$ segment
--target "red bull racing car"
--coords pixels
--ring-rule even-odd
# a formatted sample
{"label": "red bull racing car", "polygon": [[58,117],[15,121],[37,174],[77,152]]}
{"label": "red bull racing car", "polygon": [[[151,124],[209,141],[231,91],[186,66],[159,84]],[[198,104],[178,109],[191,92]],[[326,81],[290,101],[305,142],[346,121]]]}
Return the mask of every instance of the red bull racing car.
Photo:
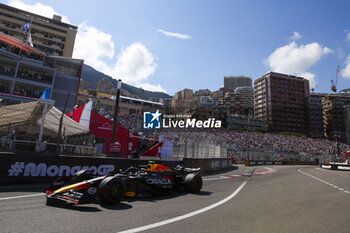
{"label": "red bull racing car", "polygon": [[158,195],[167,194],[173,191],[196,193],[200,192],[203,183],[200,173],[200,168],[186,168],[180,165],[175,168],[171,169],[163,165],[154,163],[149,163],[146,168],[131,167],[114,175],[94,177],[91,170],[83,170],[76,173],[72,178],[70,182],[66,183],[61,179],[55,181],[46,191],[47,203],[48,205],[59,202],[67,203],[76,205],[79,204],[95,203],[108,204],[114,204],[118,203],[125,197],[146,197],[152,195]]}

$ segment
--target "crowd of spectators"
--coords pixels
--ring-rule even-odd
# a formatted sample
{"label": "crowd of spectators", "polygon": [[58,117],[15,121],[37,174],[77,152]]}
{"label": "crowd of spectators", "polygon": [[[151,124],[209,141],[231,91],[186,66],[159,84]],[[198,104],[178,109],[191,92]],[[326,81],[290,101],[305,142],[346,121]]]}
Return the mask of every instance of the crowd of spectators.
{"label": "crowd of spectators", "polygon": [[[171,130],[154,131],[156,134],[165,136],[169,140],[173,141],[174,144],[182,144],[196,142],[201,142],[224,146],[227,147],[233,147],[238,150],[243,151],[262,151],[260,152],[268,151],[280,153],[282,152],[287,153],[299,153],[303,152],[309,154],[315,155],[324,154],[337,154],[337,142],[325,139],[316,139],[305,137],[294,136],[288,135],[288,136],[275,133],[266,133],[243,131],[234,131],[222,129],[219,130],[183,130],[179,131]],[[341,153],[350,149],[349,145],[339,143],[339,149]]]}
{"label": "crowd of spectators", "polygon": [[[276,133],[265,133],[245,131],[235,131],[223,129],[215,130],[201,129],[175,129],[149,130],[142,130],[142,117],[134,115],[122,115],[119,121],[122,126],[134,132],[138,132],[142,135],[147,135],[148,138],[155,137],[159,138],[161,135],[172,141],[176,145],[186,144],[197,142],[201,142],[223,146],[241,151],[269,151],[279,153],[299,153],[303,152],[309,154],[315,155],[324,154],[337,154],[337,144],[335,141],[324,139],[318,139],[301,136],[284,135]],[[350,150],[350,146],[339,142],[339,148],[340,152]]]}
{"label": "crowd of spectators", "polygon": [[[350,149],[349,145],[342,143],[338,143],[334,141],[320,138],[316,139],[303,136],[284,135],[277,133],[267,133],[244,131],[235,131],[223,129],[172,129],[150,130],[144,130],[142,126],[142,116],[136,115],[126,115],[122,114],[119,119],[119,123],[124,127],[134,132],[138,132],[141,136],[149,138],[160,138],[160,136],[165,136],[167,140],[172,141],[174,145],[181,145],[199,142],[223,146],[227,148],[232,148],[238,151],[251,151],[264,152],[287,153],[304,153],[313,155],[332,154],[336,154],[338,146],[340,153]],[[100,110],[100,114],[105,116],[112,120],[111,114]]]}
{"label": "crowd of spectators", "polygon": [[0,47],[2,51],[5,51],[10,52],[16,55],[23,57],[40,61],[43,61],[44,59],[45,58],[41,55],[35,53],[29,52],[27,52],[23,50],[16,46],[6,43],[2,41],[0,41]]}
{"label": "crowd of spectators", "polygon": [[119,123],[125,128],[126,128],[134,132],[138,132],[142,130],[142,116],[136,115],[128,115],[122,114],[120,117]]}
{"label": "crowd of spectators", "polygon": [[18,95],[29,97],[39,98],[41,95],[43,91],[41,90],[36,89],[38,88],[33,88],[21,86],[15,86],[13,93],[13,94]]}
{"label": "crowd of spectators", "polygon": [[39,72],[28,69],[23,68],[19,68],[18,75],[16,76],[21,77],[27,79],[49,83],[53,82],[52,81],[52,77],[48,75],[44,72]]}
{"label": "crowd of spectators", "polygon": [[12,66],[6,64],[0,63],[0,73],[3,74],[11,76],[14,76],[15,72],[15,68],[16,67]]}
{"label": "crowd of spectators", "polygon": [[3,93],[10,93],[10,90],[9,85],[4,84],[0,83],[0,92]]}

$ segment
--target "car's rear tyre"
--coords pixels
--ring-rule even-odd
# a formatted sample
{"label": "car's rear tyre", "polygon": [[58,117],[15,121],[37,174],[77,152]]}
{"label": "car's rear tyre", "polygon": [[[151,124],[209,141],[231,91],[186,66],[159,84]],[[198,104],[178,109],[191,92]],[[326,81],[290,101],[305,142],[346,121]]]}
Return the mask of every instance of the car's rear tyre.
{"label": "car's rear tyre", "polygon": [[125,194],[126,188],[124,183],[120,178],[112,177],[106,177],[100,184],[98,188],[98,193],[99,199],[102,204],[115,204],[120,202],[123,198]]}
{"label": "car's rear tyre", "polygon": [[184,182],[184,186],[186,191],[192,193],[196,193],[200,192],[200,191],[202,187],[203,181],[202,182],[202,177],[198,174],[191,173],[186,176]]}

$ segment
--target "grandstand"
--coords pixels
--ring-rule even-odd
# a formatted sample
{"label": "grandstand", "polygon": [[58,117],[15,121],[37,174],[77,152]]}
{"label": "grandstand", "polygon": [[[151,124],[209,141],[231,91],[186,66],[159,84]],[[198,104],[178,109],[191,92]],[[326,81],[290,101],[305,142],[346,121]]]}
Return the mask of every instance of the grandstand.
{"label": "grandstand", "polygon": [[245,157],[249,154],[260,154],[259,160],[270,159],[288,159],[292,158],[296,160],[315,161],[315,159],[321,159],[330,158],[337,154],[337,146],[339,146],[339,151],[342,152],[350,149],[349,145],[332,141],[325,139],[317,139],[287,135],[254,132],[244,131],[233,131],[224,129],[207,131],[201,130],[195,130],[191,129],[186,131],[166,130],[158,131],[154,132],[158,137],[163,136],[174,143],[174,146],[178,146],[192,144],[198,142],[202,142],[208,144],[215,144],[227,148],[231,155]]}
{"label": "grandstand", "polygon": [[70,93],[67,110],[71,110],[75,104],[80,76],[80,71],[83,64],[83,60],[60,57],[50,56],[34,48],[15,38],[0,32],[0,106],[34,101],[38,99],[46,88],[50,88],[50,98],[55,100],[55,105],[58,109],[63,110],[67,94]]}

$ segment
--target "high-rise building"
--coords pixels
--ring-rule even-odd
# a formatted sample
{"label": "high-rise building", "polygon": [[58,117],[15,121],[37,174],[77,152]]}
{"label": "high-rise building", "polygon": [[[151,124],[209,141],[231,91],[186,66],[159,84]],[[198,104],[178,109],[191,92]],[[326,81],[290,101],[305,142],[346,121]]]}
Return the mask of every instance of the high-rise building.
{"label": "high-rise building", "polygon": [[239,96],[241,105],[243,109],[247,109],[249,113],[253,113],[254,103],[254,91],[253,87],[249,86],[242,86],[244,87],[239,87],[235,89],[234,93]]}
{"label": "high-rise building", "polygon": [[337,140],[338,139],[344,142],[346,141],[346,116],[347,110],[344,106],[350,105],[350,95],[348,94],[340,95],[342,94],[330,94],[322,99],[323,109],[324,133],[325,136],[329,139]]}
{"label": "high-rise building", "polygon": [[174,94],[172,101],[171,107],[172,109],[172,113],[182,113],[187,109],[195,107],[196,105],[199,101],[199,99],[193,99],[193,90],[188,89],[184,89]]}
{"label": "high-rise building", "polygon": [[309,104],[310,122],[310,136],[314,138],[320,138],[324,137],[324,133],[323,112],[323,108],[322,99],[328,94],[322,93],[311,93],[308,100]]}
{"label": "high-rise building", "polygon": [[199,98],[203,96],[209,96],[213,93],[209,90],[207,89],[201,89],[199,90],[198,90],[194,92],[194,96],[195,98]]}
{"label": "high-rise building", "polygon": [[0,31],[16,38],[22,41],[25,41],[27,36],[22,32],[22,25],[32,20],[31,29],[31,36],[34,47],[41,51],[54,56],[72,57],[75,39],[78,27],[73,25],[68,24],[61,21],[61,16],[53,15],[53,18],[49,18],[45,17],[2,4],[0,4]]}
{"label": "high-rise building", "polygon": [[228,88],[223,87],[218,90],[213,92],[211,96],[214,102],[218,104],[223,101],[224,98],[226,94],[227,93],[231,91],[229,88]]}
{"label": "high-rise building", "polygon": [[250,77],[242,76],[225,76],[224,79],[224,87],[229,89],[232,91],[233,91],[238,87],[248,86],[252,86],[252,80]]}
{"label": "high-rise building", "polygon": [[256,119],[265,120],[269,128],[269,130],[277,132],[283,131],[296,132],[309,135],[309,106],[307,101],[310,93],[309,86],[309,81],[303,78],[290,75],[283,74],[272,72],[270,72],[255,80],[254,87],[254,114]]}
{"label": "high-rise building", "polygon": [[193,90],[189,89],[184,89],[176,93],[175,94],[174,96],[175,100],[189,100],[193,98]]}
{"label": "high-rise building", "polygon": [[227,92],[224,97],[220,102],[221,105],[225,105],[230,114],[244,116],[253,116],[254,114],[254,105],[253,92],[253,88],[248,86],[244,86],[246,87],[239,87],[233,92]]}

